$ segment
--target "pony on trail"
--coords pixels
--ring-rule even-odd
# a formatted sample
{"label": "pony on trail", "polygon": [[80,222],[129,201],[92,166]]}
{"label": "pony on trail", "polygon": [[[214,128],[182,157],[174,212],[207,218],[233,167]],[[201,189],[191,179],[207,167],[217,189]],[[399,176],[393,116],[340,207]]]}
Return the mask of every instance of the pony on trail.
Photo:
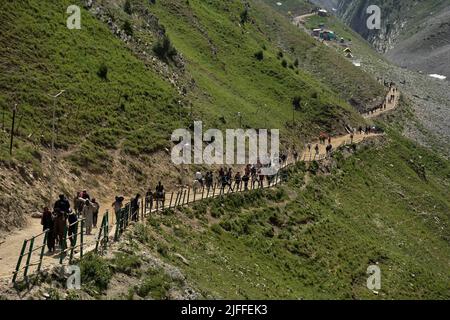
{"label": "pony on trail", "polygon": [[195,194],[200,193],[203,187],[203,183],[197,179],[196,178],[193,182],[193,190]]}

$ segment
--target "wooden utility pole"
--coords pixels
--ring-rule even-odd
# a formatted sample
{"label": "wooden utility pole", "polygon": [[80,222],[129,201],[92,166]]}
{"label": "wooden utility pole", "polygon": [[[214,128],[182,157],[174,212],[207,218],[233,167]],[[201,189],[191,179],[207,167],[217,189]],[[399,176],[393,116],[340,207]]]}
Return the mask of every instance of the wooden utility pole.
{"label": "wooden utility pole", "polygon": [[12,155],[13,144],[14,134],[15,119],[17,110],[17,104],[15,104],[13,110],[12,124],[11,128],[10,149],[10,155]]}
{"label": "wooden utility pole", "polygon": [[66,91],[62,89],[59,93],[54,96],[50,95],[53,99],[52,118],[52,131],[51,152],[51,169],[50,176],[49,201],[49,205],[50,209],[52,205],[53,192],[53,188],[55,171],[55,142],[56,136],[55,138],[56,116],[56,101],[59,96]]}

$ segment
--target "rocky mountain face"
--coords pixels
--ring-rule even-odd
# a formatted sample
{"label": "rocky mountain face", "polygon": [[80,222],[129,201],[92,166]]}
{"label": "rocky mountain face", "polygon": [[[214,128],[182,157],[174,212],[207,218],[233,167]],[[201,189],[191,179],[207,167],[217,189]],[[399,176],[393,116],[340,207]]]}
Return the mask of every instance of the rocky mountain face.
{"label": "rocky mountain face", "polygon": [[[329,8],[333,7],[337,9],[336,13],[346,23],[365,38],[380,52],[385,54],[393,62],[402,67],[430,74],[435,73],[450,77],[450,40],[450,0],[444,0],[350,0],[315,0],[316,4]],[[370,30],[367,26],[367,21],[371,14],[367,12],[367,8],[372,5],[378,5],[381,10],[381,29]]]}

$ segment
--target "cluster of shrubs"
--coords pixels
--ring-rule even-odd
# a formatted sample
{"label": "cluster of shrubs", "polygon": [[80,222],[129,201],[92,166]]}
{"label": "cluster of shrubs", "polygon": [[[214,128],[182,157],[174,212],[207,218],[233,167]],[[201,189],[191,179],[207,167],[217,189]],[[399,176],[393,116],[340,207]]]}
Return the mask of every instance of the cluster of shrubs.
{"label": "cluster of shrubs", "polygon": [[154,45],[153,50],[157,57],[162,60],[168,63],[169,61],[173,61],[175,56],[177,55],[177,51],[176,50],[173,46],[168,36],[166,35]]}
{"label": "cluster of shrubs", "polygon": [[248,22],[250,18],[249,15],[249,11],[247,6],[241,13],[240,18],[242,24],[244,24]]}

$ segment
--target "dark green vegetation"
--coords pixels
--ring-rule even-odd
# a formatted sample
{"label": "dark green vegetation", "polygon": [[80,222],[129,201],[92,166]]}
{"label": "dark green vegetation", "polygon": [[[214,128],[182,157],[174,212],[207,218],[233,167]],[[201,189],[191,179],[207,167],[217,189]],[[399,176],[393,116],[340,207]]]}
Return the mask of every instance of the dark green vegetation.
{"label": "dark green vegetation", "polygon": [[[117,8],[105,2],[100,2],[104,11],[131,39],[127,44],[108,29],[107,25],[82,7],[82,30],[70,30],[65,27],[66,9],[71,1],[53,1],[3,2],[0,7],[2,22],[0,40],[7,45],[1,47],[0,106],[4,115],[5,130],[11,123],[11,107],[17,102],[19,108],[14,160],[8,157],[8,132],[1,131],[1,158],[3,162],[16,161],[40,165],[38,154],[49,147],[51,138],[51,120],[53,100],[48,96],[62,89],[67,90],[56,102],[57,132],[57,147],[73,165],[89,169],[96,174],[111,170],[111,152],[118,150],[133,157],[149,155],[169,145],[169,135],[174,128],[186,126],[194,119],[200,119],[213,127],[238,127],[239,121],[236,112],[242,112],[244,126],[278,128],[282,129],[282,137],[294,130],[301,137],[311,136],[320,130],[341,131],[344,123],[359,123],[363,121],[346,101],[352,98],[363,103],[371,103],[373,98],[382,96],[383,91],[373,79],[330,50],[316,43],[261,1],[251,1],[248,9],[239,1],[167,1],[152,4],[147,1],[131,0]],[[297,111],[295,128],[291,125],[293,96],[302,96],[303,105]],[[151,53],[168,65],[168,72],[161,72],[161,64],[151,62]],[[171,85],[167,75],[173,72],[179,75],[177,89]],[[147,18],[158,18],[157,26],[141,27]],[[137,43],[147,43],[145,56]],[[282,59],[277,56],[280,51],[285,54]]]}

